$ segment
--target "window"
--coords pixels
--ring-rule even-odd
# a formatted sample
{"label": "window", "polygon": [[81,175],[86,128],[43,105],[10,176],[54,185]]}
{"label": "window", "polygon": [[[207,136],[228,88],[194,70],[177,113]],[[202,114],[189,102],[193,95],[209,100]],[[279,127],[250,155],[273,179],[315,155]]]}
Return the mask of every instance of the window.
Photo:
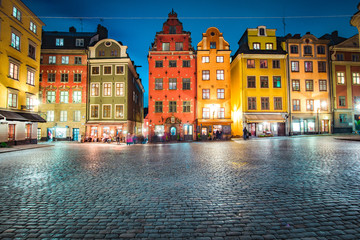
{"label": "window", "polygon": [[14,141],[15,139],[15,124],[9,124],[8,127],[8,141]]}
{"label": "window", "polygon": [[272,50],[273,48],[273,44],[271,43],[266,43],[265,47],[266,45],[266,50]]}
{"label": "window", "polygon": [[221,107],[219,108],[218,109],[218,118],[220,119],[224,119],[225,117],[225,108]]}
{"label": "window", "polygon": [[26,133],[25,136],[26,134],[26,139],[31,139],[31,136],[32,124],[26,124],[25,133]]}
{"label": "window", "polygon": [[209,119],[210,117],[210,109],[208,108],[202,108],[202,114],[203,112],[202,117],[204,119]]}
{"label": "window", "polygon": [[124,96],[124,83],[116,83],[115,86],[115,95],[118,96]]}
{"label": "window", "polygon": [[339,122],[342,123],[347,123],[347,114],[339,114]]}
{"label": "window", "polygon": [[103,67],[104,75],[111,75],[112,73],[112,67],[110,66],[105,66]]}
{"label": "window", "polygon": [[60,103],[68,103],[69,93],[68,91],[60,91]]}
{"label": "window", "polygon": [[99,50],[98,53],[99,56],[105,56],[105,51],[103,50]]}
{"label": "window", "polygon": [[312,46],[304,46],[304,55],[312,55]]}
{"label": "window", "polygon": [[36,47],[34,45],[30,43],[29,46],[28,52],[28,56],[33,59],[35,59],[36,55]]}
{"label": "window", "polygon": [[20,36],[13,32],[12,31],[11,38],[11,47],[12,47],[20,51]]}
{"label": "window", "polygon": [[297,80],[292,80],[292,91],[300,91],[300,80],[299,80],[295,79]]}
{"label": "window", "polygon": [[248,76],[247,79],[247,87],[250,88],[256,88],[256,80],[255,76]]}
{"label": "window", "polygon": [[177,88],[177,79],[175,78],[170,78],[169,81],[169,90],[176,90]]}
{"label": "window", "polygon": [[170,60],[169,63],[169,67],[176,67],[177,65],[177,64],[176,60]]}
{"label": "window", "polygon": [[54,111],[52,110],[48,111],[47,112],[47,122],[53,122],[54,120]]}
{"label": "window", "polygon": [[76,39],[75,46],[79,47],[83,47],[84,45],[84,39]]}
{"label": "window", "polygon": [[247,68],[255,68],[255,60],[253,59],[248,59],[247,62]]}
{"label": "window", "polygon": [[273,63],[273,68],[275,69],[279,69],[280,67],[280,60],[274,60],[272,61]]}
{"label": "window", "polygon": [[175,45],[175,50],[178,51],[183,51],[183,43],[181,42],[176,42]]}
{"label": "window", "polygon": [[56,97],[56,92],[54,91],[47,91],[47,103],[55,103]]}
{"label": "window", "polygon": [[360,58],[358,54],[353,54],[352,57],[352,61],[355,62],[359,62],[360,60]]}
{"label": "window", "polygon": [[260,59],[260,68],[268,68],[268,64],[267,60],[263,59]]}
{"label": "window", "polygon": [[43,82],[42,81],[43,74],[41,72],[39,75],[39,82]]}
{"label": "window", "polygon": [[99,83],[92,83],[91,86],[91,96],[99,96]]}
{"label": "window", "polygon": [[339,96],[339,106],[344,107],[346,106],[346,100],[345,96]]}
{"label": "window", "polygon": [[162,78],[158,78],[156,79],[155,80],[155,90],[162,90],[163,88],[163,79]]}
{"label": "window", "polygon": [[77,83],[81,82],[82,78],[82,74],[80,73],[74,73],[74,82]]}
{"label": "window", "polygon": [[248,110],[256,110],[256,97],[248,97]]}
{"label": "window", "polygon": [[115,105],[115,118],[124,118],[124,105]]}
{"label": "window", "polygon": [[74,113],[74,117],[73,121],[76,122],[80,122],[81,118],[81,111],[79,110],[75,110]]}
{"label": "window", "polygon": [[222,56],[217,56],[216,58],[216,62],[219,63],[223,63],[224,61],[224,57]]}
{"label": "window", "polygon": [[225,89],[217,89],[217,99],[224,99],[225,97]]}
{"label": "window", "polygon": [[27,79],[26,83],[33,86],[35,85],[35,73],[34,71],[28,70],[27,73]]}
{"label": "window", "polygon": [[260,50],[260,43],[253,43],[253,49],[256,50]]}
{"label": "window", "polygon": [[190,102],[191,101],[184,101],[183,104],[183,112],[190,112],[191,108],[189,107],[191,107]]}
{"label": "window", "polygon": [[202,59],[202,63],[209,63],[210,61],[210,60],[209,56],[203,56]]}
{"label": "window", "polygon": [[175,113],[176,111],[176,101],[170,101],[169,104],[169,112],[171,113]]}
{"label": "window", "polygon": [[313,91],[314,90],[313,85],[313,80],[307,80],[305,81],[306,91]]}
{"label": "window", "polygon": [[263,88],[269,88],[268,77],[266,76],[260,76],[260,87]]}
{"label": "window", "polygon": [[76,56],[74,58],[74,64],[80,65],[81,63],[82,65],[82,57]]}
{"label": "window", "polygon": [[60,111],[60,122],[67,122],[67,111]]}
{"label": "window", "polygon": [[99,116],[99,106],[97,105],[91,105],[90,109],[91,113],[91,118],[98,118]]}
{"label": "window", "polygon": [[112,84],[110,83],[103,83],[103,96],[110,96],[112,95],[112,91],[111,87],[112,89]]}
{"label": "window", "polygon": [[170,43],[162,43],[162,50],[165,51],[169,51],[170,49]]}
{"label": "window", "polygon": [[210,49],[216,49],[216,42],[210,42]]}
{"label": "window", "polygon": [[352,74],[353,84],[360,84],[360,73],[358,72],[353,72]]}
{"label": "window", "polygon": [[281,88],[281,77],[279,76],[273,76],[273,88]]}
{"label": "window", "polygon": [[174,26],[169,26],[169,34],[176,34],[176,27]]}
{"label": "window", "polygon": [[111,118],[111,105],[107,104],[105,104],[101,107],[103,107],[102,117],[105,118]]}
{"label": "window", "polygon": [[49,56],[49,64],[56,64],[56,56]]}
{"label": "window", "polygon": [[191,87],[190,83],[190,79],[188,78],[184,78],[183,81],[183,90],[190,90],[190,85]]}
{"label": "window", "polygon": [[73,103],[81,103],[82,99],[82,92],[80,91],[73,91]]}
{"label": "window", "polygon": [[325,46],[317,46],[317,54],[325,54]]}
{"label": "window", "polygon": [[17,20],[21,21],[21,15],[22,15],[18,8],[17,9],[14,5],[13,9],[13,13],[12,14]]}
{"label": "window", "polygon": [[300,100],[298,99],[293,99],[292,103],[293,101],[293,111],[300,111]]}
{"label": "window", "polygon": [[210,80],[210,71],[208,70],[203,70],[202,73],[202,80]]}
{"label": "window", "polygon": [[62,56],[61,60],[62,58],[62,62],[60,63],[65,64],[69,64],[69,56]]}
{"label": "window", "polygon": [[190,60],[183,60],[182,63],[183,61],[182,67],[190,67]]}
{"label": "window", "polygon": [[118,55],[117,50],[111,50],[111,54],[109,55],[113,56],[117,56]]}
{"label": "window", "polygon": [[296,45],[291,45],[290,48],[290,53],[294,54],[298,54],[298,46]]}
{"label": "window", "polygon": [[305,72],[313,72],[313,62],[311,61],[306,61],[304,62],[305,66]]}
{"label": "window", "polygon": [[306,110],[309,111],[314,111],[314,100],[312,99],[307,99],[306,102]]}
{"label": "window", "polygon": [[65,74],[61,74],[61,82],[68,82],[68,74],[67,73]]}
{"label": "window", "polygon": [[326,72],[326,62],[324,61],[319,61],[318,64],[318,72]]}
{"label": "window", "polygon": [[216,74],[217,72],[217,80],[224,80],[224,70],[217,70]]}
{"label": "window", "polygon": [[64,39],[62,38],[56,38],[56,46],[64,46]]}
{"label": "window", "polygon": [[163,111],[163,102],[161,101],[156,101],[155,104],[155,112],[158,113],[162,113]]}
{"label": "window", "polygon": [[345,84],[345,73],[343,72],[337,72],[337,83],[340,84]]}
{"label": "window", "polygon": [[280,97],[274,97],[274,110],[282,110],[282,98]]}
{"label": "window", "polygon": [[55,82],[56,78],[56,77],[55,73],[48,73],[48,82]]}
{"label": "window", "polygon": [[299,72],[299,62],[297,61],[291,61],[291,71],[294,72]]}
{"label": "window", "polygon": [[18,97],[16,93],[9,92],[8,95],[8,107],[13,108],[17,108],[17,101]]}
{"label": "window", "polygon": [[210,89],[202,89],[202,99],[210,99]]}
{"label": "window", "polygon": [[261,36],[265,36],[265,29],[263,28],[259,28],[259,35]]}
{"label": "window", "polygon": [[319,80],[319,91],[327,91],[327,81],[325,80]]}
{"label": "window", "polygon": [[327,100],[321,100],[320,107],[321,105],[321,110],[323,111],[327,111],[328,109],[328,105]]}
{"label": "window", "polygon": [[267,97],[261,97],[261,109],[264,110],[268,110],[270,109],[269,102],[269,98]]}
{"label": "window", "polygon": [[344,59],[344,55],[341,53],[340,53],[336,55],[336,60],[339,61],[343,61]]}
{"label": "window", "polygon": [[19,65],[12,62],[9,62],[9,77],[13,79],[18,80],[19,78]]}
{"label": "window", "polygon": [[116,66],[115,69],[116,69],[116,73],[117,75],[124,74],[124,66]]}
{"label": "window", "polygon": [[162,68],[163,66],[163,61],[159,60],[161,61],[155,61],[155,67],[158,68]]}

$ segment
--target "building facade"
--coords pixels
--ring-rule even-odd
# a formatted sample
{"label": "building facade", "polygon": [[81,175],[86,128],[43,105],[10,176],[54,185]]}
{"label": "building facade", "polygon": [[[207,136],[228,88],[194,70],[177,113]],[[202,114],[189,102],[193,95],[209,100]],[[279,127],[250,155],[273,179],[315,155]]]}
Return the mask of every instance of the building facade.
{"label": "building facade", "polygon": [[290,135],[297,134],[331,133],[332,118],[330,100],[330,96],[331,88],[329,78],[328,46],[329,40],[316,38],[313,34],[308,33],[301,37],[299,34],[292,36],[290,35],[286,36],[286,49],[288,53],[288,63],[289,69],[288,73],[289,85],[289,115]]}
{"label": "building facade", "polygon": [[89,47],[89,53],[88,57],[89,67],[89,80],[87,110],[86,137],[92,141],[104,141],[119,136],[124,141],[128,135],[141,135],[142,131],[143,113],[143,101],[144,89],[134,64],[127,53],[127,47],[120,42],[110,39],[102,39],[93,46]]}
{"label": "building facade", "polygon": [[149,70],[149,111],[148,115],[150,136],[152,141],[181,140],[194,140],[196,136],[196,87],[196,62],[195,53],[191,43],[190,33],[183,30],[182,24],[178,19],[176,13],[173,11],[169,13],[167,21],[163,25],[163,30],[156,33],[155,40],[148,54]]}
{"label": "building facade", "polygon": [[243,128],[246,128],[250,132],[252,136],[283,136],[287,134],[288,100],[287,92],[288,92],[286,73],[286,53],[281,43],[277,38],[275,29],[268,29],[263,25],[253,29],[247,29],[239,41],[239,48],[232,58],[231,67],[231,87],[232,117],[233,121],[232,130],[232,135],[237,136],[243,135]]}
{"label": "building facade", "polygon": [[46,121],[37,114],[38,106],[37,108],[39,88],[40,55],[41,37],[41,32],[44,24],[21,0],[4,0],[0,2],[0,68],[0,143],[5,142],[11,145],[37,142],[37,126],[39,122],[44,122]]}
{"label": "building facade", "polygon": [[330,51],[331,65],[330,63],[331,71],[331,76],[333,80],[332,84],[333,94],[332,99],[334,124],[333,129],[334,133],[349,133],[360,130],[360,59],[359,36],[357,33],[356,35],[339,43],[329,47]]}
{"label": "building facade", "polygon": [[197,46],[197,115],[197,126],[202,139],[224,138],[229,139],[231,136],[231,85],[230,62],[230,55],[231,51],[228,42],[225,41],[222,33],[216,27],[212,27],[202,34],[202,39]]}
{"label": "building facade", "polygon": [[71,27],[68,32],[43,32],[43,38],[41,54],[40,93],[41,104],[39,108],[41,115],[45,117],[48,122],[39,124],[41,137],[42,140],[67,140],[80,141],[81,137],[85,135],[86,111],[87,87],[88,81],[87,48],[101,37],[106,37],[108,31],[99,25],[98,32],[76,32],[75,28]]}

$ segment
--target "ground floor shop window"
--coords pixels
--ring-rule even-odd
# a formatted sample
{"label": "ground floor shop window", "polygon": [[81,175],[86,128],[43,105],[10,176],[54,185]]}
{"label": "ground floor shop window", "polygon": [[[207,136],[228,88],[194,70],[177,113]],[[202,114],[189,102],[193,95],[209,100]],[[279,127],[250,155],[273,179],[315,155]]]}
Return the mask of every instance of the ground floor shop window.
{"label": "ground floor shop window", "polygon": [[96,127],[91,127],[91,137],[97,137],[98,132],[98,128]]}
{"label": "ground floor shop window", "polygon": [[191,125],[185,125],[183,126],[184,130],[184,135],[192,135],[193,131],[193,126]]}
{"label": "ground floor shop window", "polygon": [[155,135],[160,136],[164,136],[164,125],[155,125]]}
{"label": "ground floor shop window", "polygon": [[205,127],[204,126],[201,130],[202,135],[207,135],[207,133],[208,129]]}
{"label": "ground floor shop window", "polygon": [[8,141],[14,141],[15,139],[15,124],[9,124],[8,127]]}
{"label": "ground floor shop window", "polygon": [[26,124],[26,129],[25,127],[26,135],[26,139],[31,139],[32,124]]}
{"label": "ground floor shop window", "polygon": [[57,126],[55,133],[55,137],[58,138],[66,138],[67,134],[66,135],[67,129],[68,128],[58,128]]}

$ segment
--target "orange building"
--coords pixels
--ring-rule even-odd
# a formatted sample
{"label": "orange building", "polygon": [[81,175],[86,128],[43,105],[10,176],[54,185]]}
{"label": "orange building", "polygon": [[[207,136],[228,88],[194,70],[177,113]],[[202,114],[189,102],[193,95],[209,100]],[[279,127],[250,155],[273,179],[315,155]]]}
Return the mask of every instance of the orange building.
{"label": "orange building", "polygon": [[331,132],[331,124],[332,118],[330,100],[330,88],[328,62],[328,45],[329,40],[316,38],[313,34],[308,33],[302,37],[298,34],[293,36],[289,35],[286,38],[286,45],[288,54],[289,78],[289,91],[290,107],[289,112],[290,134],[300,134],[327,133]]}
{"label": "orange building", "polygon": [[227,138],[231,138],[231,87],[230,64],[230,51],[229,43],[224,40],[223,35],[216,27],[209,27],[206,32],[202,34],[202,39],[197,46],[197,85],[197,112],[196,114],[198,131],[198,135],[200,134],[202,139],[212,138],[216,137]]}

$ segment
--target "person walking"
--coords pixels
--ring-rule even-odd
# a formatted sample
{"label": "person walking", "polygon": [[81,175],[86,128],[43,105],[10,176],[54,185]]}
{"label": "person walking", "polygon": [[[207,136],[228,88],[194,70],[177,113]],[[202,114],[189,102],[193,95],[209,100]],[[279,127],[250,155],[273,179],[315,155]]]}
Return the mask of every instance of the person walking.
{"label": "person walking", "polygon": [[243,136],[244,140],[246,140],[248,135],[248,131],[246,127],[244,127],[243,132]]}
{"label": "person walking", "polygon": [[117,144],[118,145],[120,145],[120,136],[118,134],[116,138]]}

